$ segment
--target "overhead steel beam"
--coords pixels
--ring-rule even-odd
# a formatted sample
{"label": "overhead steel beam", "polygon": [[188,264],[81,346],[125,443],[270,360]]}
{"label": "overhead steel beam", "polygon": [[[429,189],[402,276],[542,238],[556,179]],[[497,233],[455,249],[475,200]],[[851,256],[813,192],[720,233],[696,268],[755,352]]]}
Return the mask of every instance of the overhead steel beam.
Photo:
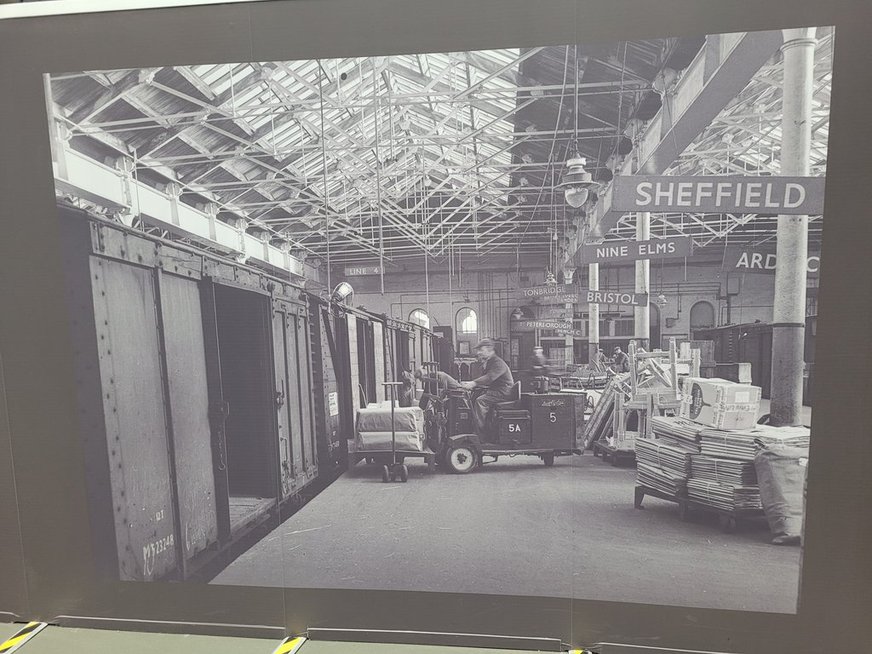
{"label": "overhead steel beam", "polygon": [[315,271],[288,253],[216,219],[215,214],[201,211],[178,201],[174,196],[151,187],[123,172],[109,167],[71,149],[66,145],[62,145],[65,149],[67,166],[65,171],[55,170],[56,188],[113,210],[126,211],[141,217],[148,216],[150,221],[159,223],[162,228],[174,233],[218,248],[224,251],[247,256],[270,266],[300,276],[316,279]]}
{"label": "overhead steel beam", "polygon": [[[646,174],[654,175],[664,172],[720,113],[733,100],[741,93],[759,70],[778,50],[784,40],[780,30],[707,37],[707,47],[703,47],[682,75],[667,98],[662,109],[645,127],[632,154],[627,157],[617,175]],[[600,193],[596,206],[591,213],[593,222],[602,234],[609,232],[617,223],[623,213],[612,208],[612,183]],[[581,263],[577,247],[572,257],[575,266]]]}

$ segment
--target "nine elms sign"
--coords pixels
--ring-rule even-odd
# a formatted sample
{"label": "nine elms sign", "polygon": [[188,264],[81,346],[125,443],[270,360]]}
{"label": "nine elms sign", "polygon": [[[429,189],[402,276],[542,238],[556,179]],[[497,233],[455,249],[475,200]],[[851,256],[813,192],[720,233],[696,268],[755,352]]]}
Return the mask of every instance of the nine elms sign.
{"label": "nine elms sign", "polygon": [[822,214],[823,208],[825,179],[821,177],[738,176],[616,176],[613,185],[612,208],[621,211],[688,212],[817,215]]}
{"label": "nine elms sign", "polygon": [[677,237],[673,238],[657,239],[645,241],[616,241],[593,245],[585,245],[578,249],[582,263],[593,263],[623,261],[629,261],[647,259],[679,258],[689,256],[692,250],[692,239],[688,237]]}

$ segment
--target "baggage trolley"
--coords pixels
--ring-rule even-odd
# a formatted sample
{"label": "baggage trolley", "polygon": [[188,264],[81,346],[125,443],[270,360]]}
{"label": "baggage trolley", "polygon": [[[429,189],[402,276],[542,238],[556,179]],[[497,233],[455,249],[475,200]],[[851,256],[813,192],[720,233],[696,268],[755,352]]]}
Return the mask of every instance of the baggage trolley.
{"label": "baggage trolley", "polygon": [[394,481],[398,480],[404,483],[408,481],[408,467],[397,457],[396,442],[395,411],[396,399],[396,387],[403,385],[403,382],[395,381],[387,381],[382,384],[390,390],[391,424],[391,462],[382,466],[382,481],[386,483],[390,481]]}

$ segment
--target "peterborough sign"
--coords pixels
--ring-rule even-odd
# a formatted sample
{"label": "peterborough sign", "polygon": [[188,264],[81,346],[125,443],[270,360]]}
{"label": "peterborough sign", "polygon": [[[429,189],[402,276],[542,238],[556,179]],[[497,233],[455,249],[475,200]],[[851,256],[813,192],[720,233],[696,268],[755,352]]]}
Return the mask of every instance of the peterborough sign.
{"label": "peterborough sign", "polygon": [[595,263],[629,261],[648,259],[681,258],[689,256],[692,252],[692,237],[676,237],[674,238],[658,239],[646,241],[606,242],[596,245],[583,245],[579,250],[581,263]]}
{"label": "peterborough sign", "polygon": [[821,177],[741,176],[619,176],[614,178],[613,187],[612,208],[621,211],[682,212],[801,215],[819,215],[823,213],[825,179]]}
{"label": "peterborough sign", "polygon": [[521,328],[551,330],[570,330],[574,328],[571,322],[556,320],[526,320],[520,322],[519,325]]}

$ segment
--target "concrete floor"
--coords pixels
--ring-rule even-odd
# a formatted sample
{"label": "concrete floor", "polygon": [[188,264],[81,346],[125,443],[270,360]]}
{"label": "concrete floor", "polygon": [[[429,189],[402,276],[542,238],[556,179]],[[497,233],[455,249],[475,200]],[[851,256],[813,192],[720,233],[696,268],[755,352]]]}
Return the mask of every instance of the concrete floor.
{"label": "concrete floor", "polygon": [[731,534],[722,534],[714,521],[681,522],[675,503],[646,497],[643,510],[633,509],[635,469],[610,466],[590,455],[559,458],[552,469],[531,456],[504,460],[467,475],[427,474],[422,463],[411,462],[409,483],[382,484],[378,467],[360,463],[222,572],[212,583],[265,586],[410,590],[565,597],[770,612],[794,613],[797,598],[800,549],[771,546],[765,521]]}

